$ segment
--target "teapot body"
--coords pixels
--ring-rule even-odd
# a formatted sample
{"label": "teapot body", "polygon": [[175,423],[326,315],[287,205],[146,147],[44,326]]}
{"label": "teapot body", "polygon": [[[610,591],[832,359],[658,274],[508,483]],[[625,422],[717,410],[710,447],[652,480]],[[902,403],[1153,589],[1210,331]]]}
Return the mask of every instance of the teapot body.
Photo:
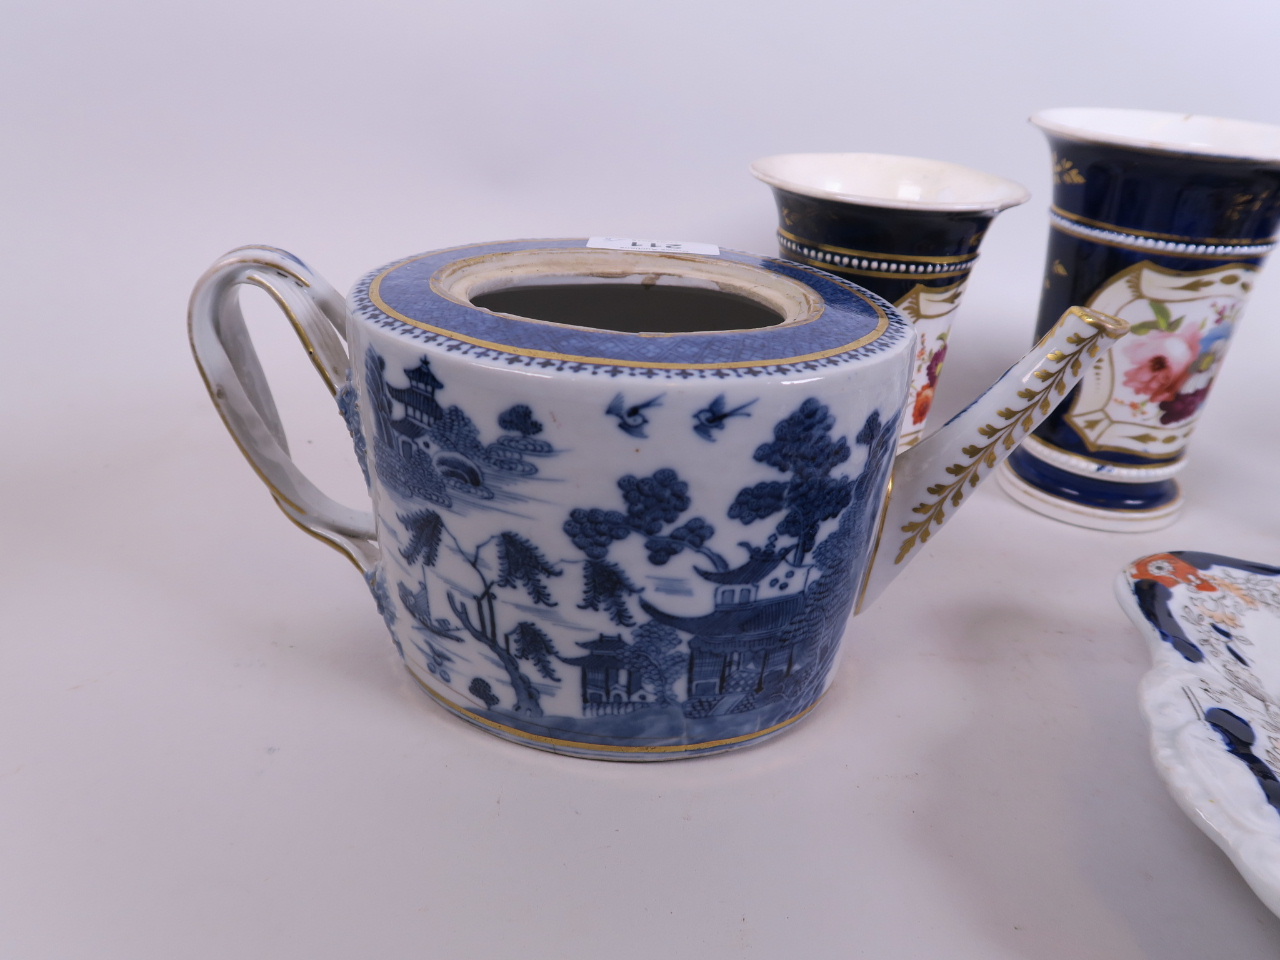
{"label": "teapot body", "polygon": [[[438,251],[390,264],[359,281],[347,302],[295,256],[271,247],[239,247],[216,262],[195,285],[188,316],[192,348],[209,394],[240,449],[291,522],[344,553],[365,576],[400,655],[420,685],[453,713],[505,738],[572,756],[641,760],[694,756],[749,744],[783,730],[814,708],[832,678],[850,610],[873,599],[1128,327],[1116,318],[1074,306],[982,395],[940,429],[895,457],[915,346],[913,330],[887,303],[859,287],[807,265],[694,245],[600,239],[509,242]],[[325,496],[296,465],[237,301],[241,285],[256,285],[276,299],[338,403],[368,483],[373,510],[352,509]]]}
{"label": "teapot body", "polygon": [[842,280],[798,264],[718,250],[713,255],[595,248],[577,240],[493,244],[431,253],[376,270],[357,283],[348,300],[350,376],[337,395],[370,486],[378,550],[366,576],[397,649],[416,680],[445,708],[500,735],[558,753],[626,760],[666,759],[730,749],[781,731],[814,707],[830,680],[850,610],[866,576],[908,391],[912,330],[885,302]]}

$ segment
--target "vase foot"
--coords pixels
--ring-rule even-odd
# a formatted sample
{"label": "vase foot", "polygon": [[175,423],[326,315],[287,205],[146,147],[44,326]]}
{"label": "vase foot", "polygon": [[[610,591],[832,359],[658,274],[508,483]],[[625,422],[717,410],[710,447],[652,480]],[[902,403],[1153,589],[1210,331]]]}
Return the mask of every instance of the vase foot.
{"label": "vase foot", "polygon": [[1141,510],[1110,509],[1084,505],[1049,493],[1027,482],[1005,461],[996,471],[999,484],[1011,499],[1033,511],[1060,521],[1082,527],[1110,532],[1144,532],[1162,529],[1174,523],[1181,511],[1182,499],[1180,494],[1170,501],[1159,506]]}

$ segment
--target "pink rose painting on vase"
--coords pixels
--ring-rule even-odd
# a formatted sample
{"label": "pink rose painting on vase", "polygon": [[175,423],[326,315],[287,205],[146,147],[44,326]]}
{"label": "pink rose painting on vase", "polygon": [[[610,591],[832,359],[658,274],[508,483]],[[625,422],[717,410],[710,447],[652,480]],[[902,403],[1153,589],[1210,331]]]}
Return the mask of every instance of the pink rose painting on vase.
{"label": "pink rose painting on vase", "polygon": [[1224,305],[1215,306],[1207,332],[1193,324],[1183,324],[1184,317],[1173,318],[1166,304],[1151,299],[1150,305],[1156,319],[1134,325],[1131,330],[1138,337],[1120,350],[1128,364],[1123,376],[1123,385],[1157,406],[1160,412],[1158,423],[1168,426],[1187,420],[1201,407],[1207,397],[1215,368],[1220,360],[1228,338],[1235,311]]}
{"label": "pink rose painting on vase", "polygon": [[1158,403],[1172,400],[1189,374],[1192,366],[1199,354],[1199,331],[1190,330],[1185,332],[1170,332],[1162,331],[1150,333],[1128,346],[1123,353],[1131,365],[1124,374],[1124,385]]}
{"label": "pink rose painting on vase", "polygon": [[1253,270],[1239,263],[1190,272],[1167,269],[1145,261],[1115,274],[1089,299],[1088,306],[1127,320],[1131,335],[1095,367],[1092,375],[1083,380],[1063,419],[1090,450],[1170,462],[1180,458],[1225,358],[1228,343],[1251,289]]}

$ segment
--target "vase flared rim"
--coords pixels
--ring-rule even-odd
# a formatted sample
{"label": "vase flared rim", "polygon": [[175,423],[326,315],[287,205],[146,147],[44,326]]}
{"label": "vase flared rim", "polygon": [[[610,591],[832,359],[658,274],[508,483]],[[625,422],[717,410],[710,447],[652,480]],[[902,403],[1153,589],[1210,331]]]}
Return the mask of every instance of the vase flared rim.
{"label": "vase flared rim", "polygon": [[794,153],[774,155],[756,160],[749,167],[754,176],[774,188],[819,199],[883,208],[924,211],[994,213],[1025,202],[1031,196],[1025,187],[1011,180],[948,161],[874,153]]}
{"label": "vase flared rim", "polygon": [[1073,108],[1043,109],[1032,116],[1029,121],[1048,134],[1087,143],[1107,144],[1173,155],[1193,155],[1228,160],[1257,161],[1280,164],[1280,126],[1265,123],[1174,112],[1119,108]]}

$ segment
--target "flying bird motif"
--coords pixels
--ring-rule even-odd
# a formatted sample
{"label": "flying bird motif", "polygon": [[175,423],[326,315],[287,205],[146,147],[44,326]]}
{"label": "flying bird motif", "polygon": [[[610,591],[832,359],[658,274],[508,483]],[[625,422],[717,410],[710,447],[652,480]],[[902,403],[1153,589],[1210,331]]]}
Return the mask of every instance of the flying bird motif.
{"label": "flying bird motif", "polygon": [[627,406],[620,392],[612,400],[606,410],[606,414],[617,417],[619,428],[631,436],[639,438],[647,438],[644,428],[650,422],[644,411],[650,407],[659,406],[663,393],[643,403]]}
{"label": "flying bird motif", "polygon": [[755,403],[756,398],[727,411],[725,394],[720,394],[705,408],[696,411],[693,415],[695,420],[694,431],[705,440],[715,442],[716,438],[712,431],[725,429],[725,421],[732,417],[750,417],[747,409]]}

